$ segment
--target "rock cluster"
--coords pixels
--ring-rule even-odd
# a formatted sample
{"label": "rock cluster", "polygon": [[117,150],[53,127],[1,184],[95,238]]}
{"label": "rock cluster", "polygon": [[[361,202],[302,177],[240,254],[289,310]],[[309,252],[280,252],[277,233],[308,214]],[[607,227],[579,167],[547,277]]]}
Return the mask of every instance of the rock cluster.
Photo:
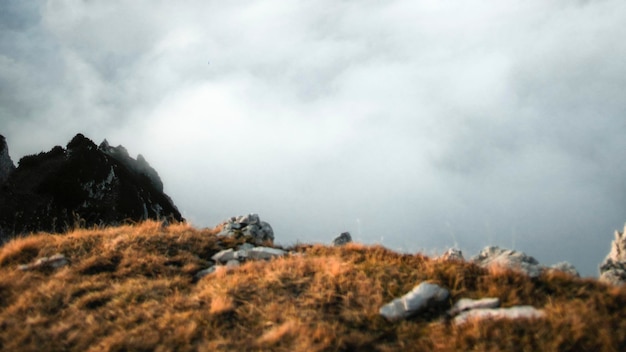
{"label": "rock cluster", "polygon": [[227,236],[237,238],[244,237],[248,237],[253,239],[255,243],[260,244],[266,241],[273,242],[274,238],[273,230],[269,223],[260,220],[259,214],[251,214],[243,216],[232,217],[218,225],[217,228],[220,229],[219,236]]}
{"label": "rock cluster", "polygon": [[216,271],[219,266],[224,266],[230,268],[237,267],[243,262],[250,260],[268,260],[286,255],[288,253],[283,250],[275,248],[259,246],[258,247],[248,243],[245,243],[236,250],[232,249],[226,249],[219,252],[212,256],[211,258],[216,264],[195,274],[195,278],[199,279]]}
{"label": "rock cluster", "polygon": [[[449,319],[453,319],[454,324],[462,324],[471,320],[496,319],[539,318],[546,316],[544,312],[531,306],[518,306],[506,308],[499,308],[500,302],[498,298],[485,298],[477,300],[462,298],[453,305],[453,307],[444,315]],[[449,296],[449,292],[447,289],[431,283],[423,282],[418,285],[412,290],[403,296],[392,301],[381,307],[379,313],[389,321],[396,321],[412,317],[430,308],[435,308],[445,302]]]}
{"label": "rock cluster", "polygon": [[603,262],[600,266],[600,275],[599,280],[608,283],[615,285],[622,285],[626,283],[626,235],[623,234],[626,232],[626,226],[624,232],[615,231],[615,238],[611,245],[611,250]]}
{"label": "rock cluster", "polygon": [[[123,147],[111,147],[105,140],[99,147],[81,134],[77,134],[64,148],[57,146],[47,152],[24,157],[19,161],[17,169],[9,173],[6,181],[0,189],[0,227],[1,241],[19,234],[39,231],[56,232],[63,232],[76,225],[90,226],[99,225],[116,225],[128,220],[137,221],[148,219],[168,219],[183,221],[180,213],[169,197],[163,193],[163,185],[157,174],[141,156],[136,160],[130,157]],[[5,164],[9,159],[2,156],[6,148],[1,148],[0,157]]]}
{"label": "rock cluster", "polygon": [[493,246],[485,248],[476,256],[470,260],[482,267],[486,267],[490,268],[495,267],[500,267],[525,273],[531,277],[537,277],[541,274],[542,268],[537,260],[531,256],[529,256],[522,252],[508,249],[503,249]]}
{"label": "rock cluster", "polygon": [[563,262],[556,264],[549,268],[543,266],[533,257],[519,251],[490,246],[485,248],[476,256],[471,259],[471,261],[482,267],[489,268],[499,267],[516,271],[523,273],[531,277],[537,277],[545,270],[557,270],[579,277],[579,273],[573,265],[567,262]]}

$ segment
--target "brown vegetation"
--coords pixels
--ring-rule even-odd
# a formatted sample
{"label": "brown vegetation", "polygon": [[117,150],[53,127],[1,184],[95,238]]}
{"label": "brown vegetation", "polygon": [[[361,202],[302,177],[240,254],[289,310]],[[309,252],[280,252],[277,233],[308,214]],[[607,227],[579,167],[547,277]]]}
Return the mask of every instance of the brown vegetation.
{"label": "brown vegetation", "polygon": [[[217,238],[214,231],[195,229],[183,223],[163,228],[158,221],[141,224],[91,230],[79,229],[64,235],[39,234],[11,241],[0,248],[0,349],[10,351],[217,351],[221,350],[332,351],[618,351],[626,349],[626,289],[607,286],[591,279],[577,279],[561,273],[549,273],[535,279],[504,270],[488,271],[463,262],[433,260],[421,254],[399,254],[382,247],[351,244],[340,248],[317,245],[298,245],[291,249],[301,254],[268,261],[248,262],[236,268],[220,270],[196,281],[193,275],[211,264],[208,259],[221,249],[235,247],[245,239]],[[541,320],[485,321],[456,326],[440,318],[442,311],[435,311],[404,321],[389,323],[377,313],[381,305],[407,292],[426,279],[451,289],[448,306],[460,298],[499,297],[503,306],[523,304],[545,309],[547,317]],[[59,269],[20,271],[18,265],[60,252],[68,258],[70,265]]]}

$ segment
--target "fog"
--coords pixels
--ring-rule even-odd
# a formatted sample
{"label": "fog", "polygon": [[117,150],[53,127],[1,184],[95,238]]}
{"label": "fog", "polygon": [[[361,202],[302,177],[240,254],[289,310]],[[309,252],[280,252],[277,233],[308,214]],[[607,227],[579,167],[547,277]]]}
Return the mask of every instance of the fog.
{"label": "fog", "polygon": [[626,221],[626,97],[626,2],[615,0],[593,1],[402,1],[194,1],[176,2],[132,1],[9,1],[0,2],[0,133],[6,137],[13,160],[66,143],[79,131],[98,143],[105,138],[113,145],[123,144],[133,156],[140,152],[159,173],[169,194],[183,214],[194,226],[213,226],[227,217],[255,212],[274,227],[277,243],[328,242],[340,232],[350,231],[356,241],[381,244],[394,250],[435,254],[455,245],[469,257],[491,244],[525,251],[547,265],[569,260],[586,276],[597,275],[597,266],[608,252],[614,229],[621,229]]}

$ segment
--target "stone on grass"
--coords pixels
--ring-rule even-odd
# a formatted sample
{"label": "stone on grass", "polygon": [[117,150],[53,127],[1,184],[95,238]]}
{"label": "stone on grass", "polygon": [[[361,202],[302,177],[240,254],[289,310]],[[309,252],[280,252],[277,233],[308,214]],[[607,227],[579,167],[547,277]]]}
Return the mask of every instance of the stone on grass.
{"label": "stone on grass", "polygon": [[280,249],[267,247],[256,247],[245,251],[245,257],[249,259],[264,260],[272,259],[273,258],[283,256],[288,253],[285,251]]}
{"label": "stone on grass", "polygon": [[519,251],[499,248],[499,247],[492,246],[484,248],[477,256],[470,259],[481,267],[489,268],[494,267],[501,267],[517,271],[528,275],[533,278],[537,277],[542,273],[542,268],[536,259]]}
{"label": "stone on grass", "polygon": [[394,300],[380,308],[379,313],[387,319],[391,321],[395,321],[408,318],[416,314],[432,305],[437,304],[447,299],[450,291],[435,284],[424,282],[415,287],[409,292],[403,296]]}
{"label": "stone on grass", "polygon": [[231,249],[222,250],[211,257],[212,260],[218,263],[226,263],[232,260],[239,260],[239,261],[248,259],[253,260],[266,260],[285,255],[287,252],[283,250],[269,247],[256,247],[246,244],[240,246],[241,249],[235,251]]}
{"label": "stone on grass", "polygon": [[232,217],[218,225],[221,229],[220,233],[218,233],[218,236],[225,236],[238,238],[243,236],[252,238],[255,243],[259,244],[266,241],[273,242],[274,238],[273,230],[270,224],[260,220],[260,217],[256,214],[243,215],[245,216]]}
{"label": "stone on grass", "polygon": [[464,261],[464,258],[461,250],[453,248],[449,248],[440,258],[442,260],[446,260],[446,261],[450,260],[459,261]]}
{"label": "stone on grass", "polygon": [[232,248],[230,249],[226,249],[219,252],[212,256],[211,259],[216,262],[223,263],[225,263],[230,260],[238,258],[237,252],[235,252]]}
{"label": "stone on grass", "polygon": [[348,243],[352,242],[352,240],[351,236],[349,232],[344,232],[342,233],[332,241],[332,246],[342,246]]}
{"label": "stone on grass", "polygon": [[474,299],[462,298],[452,307],[448,313],[449,316],[455,316],[463,312],[475,309],[495,308],[499,307],[500,303],[499,298],[492,298]]}
{"label": "stone on grass", "polygon": [[35,262],[28,264],[19,265],[19,269],[23,271],[38,269],[43,268],[50,268],[54,269],[62,267],[70,264],[63,254],[56,254],[49,257],[38,258]]}
{"label": "stone on grass", "polygon": [[514,306],[516,307],[504,308],[488,308],[474,309],[463,312],[454,318],[454,324],[462,324],[473,320],[494,319],[524,319],[541,318],[545,316],[545,311],[537,309],[531,306]]}

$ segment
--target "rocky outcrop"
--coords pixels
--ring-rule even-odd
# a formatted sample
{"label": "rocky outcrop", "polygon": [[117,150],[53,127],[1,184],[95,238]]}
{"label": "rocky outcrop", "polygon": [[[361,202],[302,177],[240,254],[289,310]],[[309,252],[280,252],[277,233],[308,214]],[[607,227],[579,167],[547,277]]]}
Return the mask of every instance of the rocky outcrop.
{"label": "rocky outcrop", "polygon": [[342,233],[332,241],[332,246],[342,246],[348,243],[352,242],[352,238],[349,232],[344,232]]}
{"label": "rocky outcrop", "polygon": [[6,182],[6,181],[15,169],[13,162],[10,157],[8,147],[4,136],[0,135],[0,185]]}
{"label": "rocky outcrop", "polygon": [[464,258],[461,250],[450,248],[444,254],[439,257],[440,260],[449,261],[464,261]]}
{"label": "rocky outcrop", "polygon": [[56,232],[63,232],[74,226],[115,225],[127,221],[139,221],[147,219],[171,219],[177,221],[183,221],[181,215],[169,197],[163,193],[162,183],[157,174],[143,158],[132,159],[122,146],[110,147],[105,140],[99,147],[81,134],[77,134],[64,148],[57,146],[45,153],[23,157],[0,190],[0,232],[4,233],[4,239],[19,234],[39,231]]}
{"label": "rocky outcrop", "polygon": [[482,267],[489,268],[498,267],[513,270],[524,273],[531,277],[538,277],[541,273],[543,269],[539,264],[537,260],[531,256],[526,255],[525,253],[514,250],[504,249],[492,246],[484,249],[476,256],[470,260]]}
{"label": "rocky outcrop", "polygon": [[397,298],[381,307],[378,313],[390,321],[395,321],[408,318],[417,314],[423,310],[434,304],[438,304],[446,300],[449,295],[449,291],[435,284],[424,282],[418,285],[405,295],[399,298]]}
{"label": "rocky outcrop", "polygon": [[233,217],[216,226],[219,231],[218,236],[227,236],[236,238],[245,237],[251,238],[255,243],[260,244],[266,241],[273,242],[274,238],[273,230],[269,223],[260,220],[259,214],[251,214],[243,216]]}
{"label": "rocky outcrop", "polygon": [[599,280],[608,283],[615,285],[622,285],[626,283],[626,235],[623,234],[626,232],[626,226],[624,232],[615,231],[615,238],[611,245],[611,249],[604,261],[600,266],[600,275]]}

